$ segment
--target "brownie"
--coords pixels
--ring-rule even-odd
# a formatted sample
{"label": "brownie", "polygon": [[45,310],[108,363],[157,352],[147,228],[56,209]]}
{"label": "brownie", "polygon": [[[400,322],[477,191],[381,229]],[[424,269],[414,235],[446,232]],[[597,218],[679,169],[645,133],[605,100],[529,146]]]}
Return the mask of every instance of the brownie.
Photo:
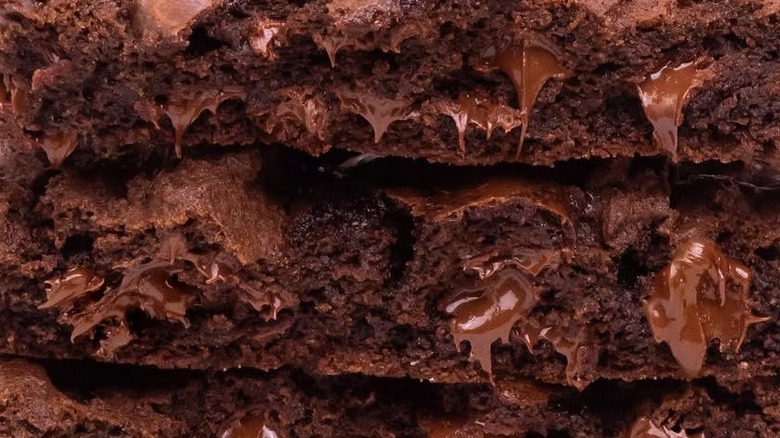
{"label": "brownie", "polygon": [[629,1],[429,2],[332,0],[328,2],[5,0],[0,12],[0,267],[0,436],[28,437],[523,437],[770,437],[780,434],[778,291],[780,280],[780,188],[777,157],[776,98],[778,8],[771,2]]}
{"label": "brownie", "polygon": [[777,163],[772,143],[777,134],[773,123],[777,43],[771,36],[776,29],[777,8],[769,1],[709,2],[686,1],[568,2],[545,0],[517,3],[495,0],[474,5],[457,1],[408,3],[397,1],[272,2],[262,5],[245,2],[196,1],[177,4],[158,0],[140,0],[132,2],[59,0],[38,4],[22,0],[11,0],[3,4],[0,59],[4,96],[12,116],[3,119],[5,130],[20,129],[58,165],[69,153],[113,158],[129,147],[154,147],[179,156],[196,146],[281,142],[316,155],[333,148],[459,164],[486,164],[509,161],[549,165],[562,160],[593,157],[669,156],[675,160]]}

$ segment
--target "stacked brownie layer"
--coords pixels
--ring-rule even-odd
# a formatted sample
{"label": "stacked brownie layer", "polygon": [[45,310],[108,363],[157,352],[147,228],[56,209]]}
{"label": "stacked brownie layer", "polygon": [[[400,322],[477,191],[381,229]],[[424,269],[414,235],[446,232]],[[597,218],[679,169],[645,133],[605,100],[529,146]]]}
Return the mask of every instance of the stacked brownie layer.
{"label": "stacked brownie layer", "polygon": [[398,3],[392,1],[277,3],[139,0],[135,2],[9,1],[0,7],[0,219],[6,235],[0,247],[0,433],[12,436],[415,436],[448,437],[479,436],[774,436],[778,428],[773,387],[777,366],[780,212],[773,102],[778,11],[769,3],[640,2]]}

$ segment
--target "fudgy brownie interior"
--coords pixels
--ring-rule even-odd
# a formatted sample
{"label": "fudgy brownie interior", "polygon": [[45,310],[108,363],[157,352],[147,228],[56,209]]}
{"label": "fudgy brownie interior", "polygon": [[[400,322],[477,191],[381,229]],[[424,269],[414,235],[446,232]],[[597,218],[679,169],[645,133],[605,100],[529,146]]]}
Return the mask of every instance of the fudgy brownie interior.
{"label": "fudgy brownie interior", "polygon": [[0,437],[263,437],[771,437],[780,433],[777,380],[780,208],[775,113],[779,10],[772,2],[627,1],[427,2],[334,0],[312,2],[7,0],[0,7],[0,222],[4,233],[0,253]]}

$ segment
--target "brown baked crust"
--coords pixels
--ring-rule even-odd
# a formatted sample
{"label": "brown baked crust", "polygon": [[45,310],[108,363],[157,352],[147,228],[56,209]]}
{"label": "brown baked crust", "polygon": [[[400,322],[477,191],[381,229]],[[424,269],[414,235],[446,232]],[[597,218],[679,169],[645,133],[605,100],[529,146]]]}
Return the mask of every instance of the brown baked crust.
{"label": "brown baked crust", "polygon": [[[128,147],[153,145],[171,154],[178,129],[183,147],[281,142],[316,155],[332,148],[461,164],[486,164],[509,161],[549,165],[562,160],[593,157],[673,155],[680,160],[759,163],[776,167],[772,96],[776,95],[776,51],[777,11],[772,2],[583,2],[539,1],[518,3],[491,1],[475,6],[454,1],[405,3],[396,1],[287,3],[206,2],[166,30],[158,29],[166,17],[148,18],[157,9],[120,2],[59,0],[40,5],[14,0],[3,5],[0,68],[8,84],[6,94],[20,97],[11,126],[19,125],[38,143],[66,134],[76,137],[77,154],[115,157]],[[541,45],[558,59],[562,69],[545,82],[528,114],[527,133],[520,154],[516,154],[522,129],[495,130],[488,141],[484,125],[467,124],[464,150],[459,149],[456,125],[443,108],[458,104],[459,94],[481,98],[489,107],[508,104],[516,119],[522,109],[509,76],[489,64],[485,54],[529,45]],[[699,77],[680,103],[678,152],[653,141],[652,125],[644,114],[638,86],[666,66],[674,67],[694,62]],[[339,47],[333,67],[324,47]]]}

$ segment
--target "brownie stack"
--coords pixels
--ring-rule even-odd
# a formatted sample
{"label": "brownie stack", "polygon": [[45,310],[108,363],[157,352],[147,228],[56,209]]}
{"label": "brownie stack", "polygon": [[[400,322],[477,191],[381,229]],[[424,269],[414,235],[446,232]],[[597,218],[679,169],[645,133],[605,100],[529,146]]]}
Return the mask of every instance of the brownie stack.
{"label": "brownie stack", "polygon": [[249,0],[3,0],[0,4],[0,293],[0,437],[432,437],[604,438],[769,437],[780,435],[780,379],[780,153],[780,7],[772,1],[600,0],[563,1]]}

